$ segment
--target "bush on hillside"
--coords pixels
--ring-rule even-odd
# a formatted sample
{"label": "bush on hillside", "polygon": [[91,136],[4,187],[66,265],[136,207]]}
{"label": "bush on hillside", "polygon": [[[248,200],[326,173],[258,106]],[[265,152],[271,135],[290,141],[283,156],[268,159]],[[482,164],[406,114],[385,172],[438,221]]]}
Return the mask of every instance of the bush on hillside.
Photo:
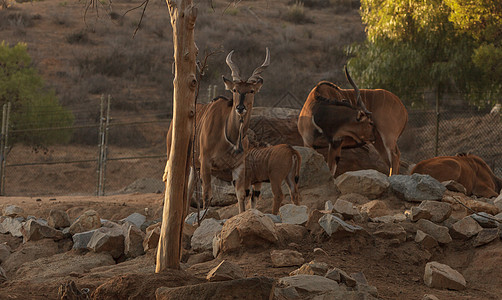
{"label": "bush on hillside", "polygon": [[[36,70],[32,65],[31,59],[27,52],[27,44],[21,43],[11,47],[3,41],[0,45],[0,106],[10,102],[12,106],[9,125],[12,133],[10,143],[21,142],[34,145],[45,145],[57,143],[65,143],[69,141],[73,131],[68,127],[73,125],[74,115],[60,105],[54,91],[47,89],[43,80]],[[59,130],[46,130],[53,127],[63,128]]]}

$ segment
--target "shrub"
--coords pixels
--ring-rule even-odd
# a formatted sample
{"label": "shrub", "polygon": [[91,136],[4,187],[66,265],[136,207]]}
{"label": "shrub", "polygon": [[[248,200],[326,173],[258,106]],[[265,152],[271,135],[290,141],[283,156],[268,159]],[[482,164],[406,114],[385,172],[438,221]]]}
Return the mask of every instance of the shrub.
{"label": "shrub", "polygon": [[313,23],[312,19],[307,16],[305,11],[303,2],[299,1],[296,2],[296,3],[289,7],[289,8],[285,16],[284,15],[284,20],[297,24]]}
{"label": "shrub", "polygon": [[84,31],[81,31],[77,32],[66,35],[66,41],[70,44],[86,44],[90,42],[90,41],[86,32]]}
{"label": "shrub", "polygon": [[[73,114],[60,105],[54,91],[47,89],[43,80],[36,70],[32,67],[31,59],[27,52],[27,46],[23,43],[19,43],[15,46],[11,47],[3,41],[0,45],[0,79],[0,104],[2,105],[8,102],[12,103],[11,118],[11,122],[9,123],[16,134],[10,140],[12,143],[21,141],[30,144],[42,144],[65,143],[71,138],[72,132],[68,127],[72,125],[74,120]],[[56,131],[44,130],[51,127],[64,127],[64,129]]]}

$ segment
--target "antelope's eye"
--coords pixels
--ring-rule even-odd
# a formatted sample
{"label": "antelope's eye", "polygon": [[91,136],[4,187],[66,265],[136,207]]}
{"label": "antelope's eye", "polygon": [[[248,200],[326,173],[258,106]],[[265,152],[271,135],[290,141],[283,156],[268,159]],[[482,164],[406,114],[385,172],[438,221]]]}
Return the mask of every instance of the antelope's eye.
{"label": "antelope's eye", "polygon": [[249,93],[253,94],[254,92],[254,90],[251,90]]}
{"label": "antelope's eye", "polygon": [[238,91],[234,88],[233,91],[234,93]]}

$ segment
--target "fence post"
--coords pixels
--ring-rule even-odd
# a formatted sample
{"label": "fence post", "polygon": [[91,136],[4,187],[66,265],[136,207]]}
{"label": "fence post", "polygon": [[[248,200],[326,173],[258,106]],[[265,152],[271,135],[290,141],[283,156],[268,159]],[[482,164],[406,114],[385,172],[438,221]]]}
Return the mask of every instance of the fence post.
{"label": "fence post", "polygon": [[216,98],[216,95],[217,85],[213,85],[212,98],[212,99]]}
{"label": "fence post", "polygon": [[439,140],[439,132],[440,114],[439,100],[440,98],[440,91],[439,87],[437,87],[436,94],[436,126],[435,145],[435,154],[436,158],[438,156]]}
{"label": "fence post", "polygon": [[109,128],[110,110],[110,100],[112,96],[108,95],[106,107],[106,117],[105,112],[104,95],[102,95],[101,100],[100,122],[99,143],[98,172],[97,196],[104,196],[105,191],[106,175],[106,161],[107,157],[108,135]]}
{"label": "fence post", "polygon": [[102,181],[102,195],[103,197],[105,193],[106,175],[106,166],[107,160],[108,142],[109,128],[110,118],[110,107],[111,97],[112,96],[108,95],[107,102],[107,107],[105,124],[104,133],[104,148],[103,155],[102,168],[103,172]]}
{"label": "fence post", "polygon": [[3,106],[2,119],[2,123],[0,141],[0,191],[0,195],[4,195],[3,190],[4,184],[3,186],[4,179],[3,181],[4,175],[4,156],[5,158],[4,140],[6,129],[6,122],[7,108],[7,104],[4,104]]}
{"label": "fence post", "polygon": [[101,195],[102,171],[102,161],[104,145],[104,135],[103,131],[104,125],[103,127],[104,121],[104,95],[101,95],[100,108],[99,128],[98,139],[98,145],[99,149],[97,165],[97,180],[96,195],[99,196]]}

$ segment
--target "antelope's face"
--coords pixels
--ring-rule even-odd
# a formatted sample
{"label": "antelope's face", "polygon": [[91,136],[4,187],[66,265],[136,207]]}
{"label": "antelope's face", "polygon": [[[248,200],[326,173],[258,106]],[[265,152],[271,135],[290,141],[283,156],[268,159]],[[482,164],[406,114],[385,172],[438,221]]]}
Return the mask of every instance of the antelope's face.
{"label": "antelope's face", "polygon": [[235,82],[227,79],[223,77],[224,82],[227,90],[231,91],[233,95],[233,108],[239,116],[244,117],[248,111],[252,109],[254,101],[255,94],[258,93],[264,81],[260,78],[255,82],[245,82],[239,81]]}
{"label": "antelope's face", "polygon": [[375,130],[374,124],[370,116],[362,111],[358,111],[356,120],[357,124],[357,136],[363,141],[370,142],[374,142],[376,139],[374,130]]}

